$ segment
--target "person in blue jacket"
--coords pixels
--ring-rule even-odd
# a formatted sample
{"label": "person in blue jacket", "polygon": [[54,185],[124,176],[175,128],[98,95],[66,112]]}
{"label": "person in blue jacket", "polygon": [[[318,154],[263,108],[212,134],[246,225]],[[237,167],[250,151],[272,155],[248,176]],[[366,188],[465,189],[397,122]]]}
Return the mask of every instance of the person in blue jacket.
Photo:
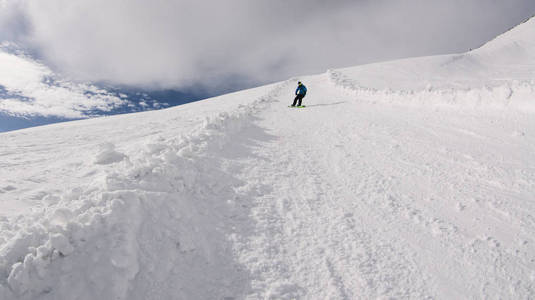
{"label": "person in blue jacket", "polygon": [[297,103],[298,105],[296,106],[301,106],[302,102],[302,100],[305,96],[307,92],[307,90],[306,86],[299,81],[298,84],[298,86],[295,92],[296,97],[295,98],[292,105],[290,106],[295,107]]}

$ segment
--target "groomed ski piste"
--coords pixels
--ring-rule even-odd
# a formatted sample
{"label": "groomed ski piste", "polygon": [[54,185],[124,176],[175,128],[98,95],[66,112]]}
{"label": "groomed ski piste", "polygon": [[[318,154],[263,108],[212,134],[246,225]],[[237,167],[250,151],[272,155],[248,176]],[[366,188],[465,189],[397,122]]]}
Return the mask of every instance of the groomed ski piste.
{"label": "groomed ski piste", "polygon": [[[85,120],[0,133],[0,299],[438,299],[529,299],[535,297],[535,19],[531,19],[478,49],[468,53],[401,60],[330,71],[163,110]],[[298,79],[309,88],[303,109],[288,109]]]}

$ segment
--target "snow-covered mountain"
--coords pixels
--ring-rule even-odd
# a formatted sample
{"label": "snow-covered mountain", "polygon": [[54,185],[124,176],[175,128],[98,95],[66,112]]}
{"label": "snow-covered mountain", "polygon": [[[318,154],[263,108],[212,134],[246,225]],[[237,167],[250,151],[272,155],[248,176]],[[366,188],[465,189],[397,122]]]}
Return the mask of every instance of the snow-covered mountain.
{"label": "snow-covered mountain", "polygon": [[497,106],[501,108],[516,106],[524,111],[533,108],[530,96],[533,92],[533,81],[535,77],[535,43],[533,39],[535,32],[534,22],[531,18],[525,23],[512,29],[478,49],[466,53],[406,59],[383,63],[372,64],[339,70],[330,71],[330,76],[336,83],[356,92],[360,95],[374,98],[380,101],[401,100],[403,104],[412,103],[439,105],[486,106]]}
{"label": "snow-covered mountain", "polygon": [[459,299],[467,298],[528,299],[535,293],[535,135],[535,19],[530,20],[474,51],[462,54],[410,59],[329,71],[324,74],[297,78],[309,87],[304,109],[289,108],[297,79],[213,98],[168,109],[50,125],[0,134],[0,299],[298,299],[415,298]]}

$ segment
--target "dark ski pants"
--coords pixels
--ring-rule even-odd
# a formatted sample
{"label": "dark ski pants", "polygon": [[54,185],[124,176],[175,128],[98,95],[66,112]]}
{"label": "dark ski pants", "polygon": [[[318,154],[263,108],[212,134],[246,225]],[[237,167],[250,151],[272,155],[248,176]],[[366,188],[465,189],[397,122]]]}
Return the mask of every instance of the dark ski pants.
{"label": "dark ski pants", "polygon": [[297,106],[301,106],[302,102],[302,98],[303,99],[305,95],[303,94],[297,94],[293,102],[292,106],[296,106],[296,104],[298,101],[298,105]]}

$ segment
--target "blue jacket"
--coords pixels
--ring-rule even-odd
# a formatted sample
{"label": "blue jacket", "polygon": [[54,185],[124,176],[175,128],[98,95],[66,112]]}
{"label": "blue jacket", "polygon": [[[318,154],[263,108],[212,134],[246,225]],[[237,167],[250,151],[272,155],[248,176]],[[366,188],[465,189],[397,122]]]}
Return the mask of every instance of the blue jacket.
{"label": "blue jacket", "polygon": [[295,92],[296,95],[300,94],[305,95],[307,91],[306,85],[302,84],[298,86]]}

